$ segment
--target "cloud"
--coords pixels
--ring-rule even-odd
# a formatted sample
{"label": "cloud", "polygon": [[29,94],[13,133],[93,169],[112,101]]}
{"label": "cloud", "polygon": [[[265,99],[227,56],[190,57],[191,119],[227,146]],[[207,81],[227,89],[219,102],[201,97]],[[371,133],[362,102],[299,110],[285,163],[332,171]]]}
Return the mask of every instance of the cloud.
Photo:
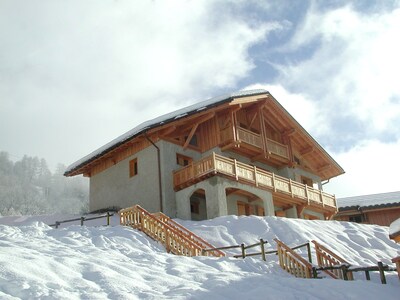
{"label": "cloud", "polygon": [[[279,66],[280,74],[278,81],[291,91],[304,93],[318,105],[323,105],[322,112],[330,123],[331,129],[341,122],[350,122],[346,129],[363,130],[354,137],[358,138],[366,138],[372,136],[379,138],[390,136],[394,139],[399,136],[397,127],[392,124],[400,125],[400,86],[396,78],[400,78],[400,60],[397,55],[400,51],[400,41],[396,38],[400,24],[400,8],[379,13],[362,13],[356,11],[349,5],[334,10],[320,11],[312,6],[302,23],[298,28],[290,42],[282,50],[286,52],[300,51],[308,46],[312,48],[311,54],[306,60],[294,61],[289,64]],[[334,136],[336,140],[341,139],[340,132]]]}
{"label": "cloud", "polygon": [[256,85],[268,89],[287,110],[302,124],[345,170],[346,174],[333,179],[324,187],[328,192],[335,193],[340,197],[393,191],[398,190],[396,158],[400,152],[400,86],[397,81],[400,76],[400,42],[397,37],[400,26],[400,8],[362,12],[349,5],[333,9],[321,9],[315,5],[311,5],[302,22],[294,27],[292,38],[283,46],[279,46],[278,50],[286,60],[271,63],[280,73],[272,84],[261,83]]}
{"label": "cloud", "polygon": [[378,193],[382,193],[400,190],[398,180],[398,170],[399,164],[397,158],[400,152],[400,140],[393,143],[383,143],[377,140],[364,140],[346,152],[336,153],[332,153],[335,158],[347,173],[331,180],[325,187],[328,192],[335,193],[337,197],[343,197]]}
{"label": "cloud", "polygon": [[[248,51],[254,45],[265,40],[270,32],[279,28],[279,24],[270,22],[256,22],[237,17],[233,12],[223,10],[223,1],[120,1],[28,1],[5,1],[0,12],[0,34],[2,38],[2,47],[0,57],[0,133],[2,140],[0,147],[11,152],[24,151],[15,155],[27,154],[45,156],[53,162],[61,161],[67,163],[79,158],[145,120],[210,96],[218,89],[234,89],[238,80],[248,76],[254,65]],[[80,154],[71,157],[71,147],[80,148]],[[20,137],[20,142],[16,148],[15,135]],[[56,149],[61,140],[63,149]],[[24,141],[31,146],[22,147]]]}

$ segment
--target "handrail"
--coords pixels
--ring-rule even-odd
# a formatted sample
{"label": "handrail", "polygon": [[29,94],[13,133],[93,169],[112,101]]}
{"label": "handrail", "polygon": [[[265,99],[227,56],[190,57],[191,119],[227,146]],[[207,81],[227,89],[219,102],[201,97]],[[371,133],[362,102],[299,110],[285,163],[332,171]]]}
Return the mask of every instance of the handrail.
{"label": "handrail", "polygon": [[[171,220],[165,215],[160,213],[153,215],[138,205],[121,210],[120,213],[120,220],[121,224],[131,226],[142,231],[155,240],[160,242],[164,245],[168,252],[171,252],[178,255],[193,256],[202,255],[202,250],[207,246],[212,246],[206,242],[205,246],[201,241],[205,241],[177,223]],[[219,257],[226,255],[220,251],[213,251],[209,253],[213,256]],[[178,228],[184,228],[183,230]]]}
{"label": "handrail", "polygon": [[[162,218],[160,219],[167,224],[172,226],[176,228],[180,231],[189,239],[194,240],[192,241],[199,243],[205,250],[206,246],[211,248],[215,247],[209,243],[189,230],[187,228],[176,222],[161,212],[153,214],[158,218]],[[214,256],[225,256],[225,254],[217,249],[213,250],[219,254]]]}
{"label": "handrail", "polygon": [[277,250],[279,259],[279,263],[282,268],[296,277],[308,278],[312,278],[312,273],[313,267],[311,263],[306,260],[285,244],[276,238],[274,240],[277,245]]}
{"label": "handrail", "polygon": [[231,159],[215,153],[212,154],[200,160],[173,172],[174,186],[175,189],[181,189],[210,175],[208,174],[220,174],[231,178],[237,181],[242,181],[247,184],[255,186],[261,189],[282,193],[292,197],[300,199],[308,203],[312,202],[322,205],[336,208],[336,203],[335,196],[306,185],[275,174],[263,169],[240,162],[235,159]]}
{"label": "handrail", "polygon": [[[312,239],[312,243],[314,243],[316,252],[318,266],[323,267],[330,267],[334,266],[345,265],[350,266],[350,265],[347,261],[330,250],[316,241]],[[333,270],[324,270],[327,274],[336,279],[344,279],[343,276],[343,272],[340,271],[336,269],[331,269]],[[353,280],[353,276],[352,272],[348,272],[348,278],[349,280]]]}
{"label": "handrail", "polygon": [[86,221],[103,218],[107,218],[107,226],[109,226],[110,222],[110,217],[114,215],[114,213],[111,213],[111,215],[108,211],[106,214],[94,217],[88,218],[84,217],[86,216],[82,216],[79,218],[77,218],[60,221],[56,221],[55,224],[51,224],[48,226],[54,227],[57,229],[59,225],[60,225],[63,223],[67,223],[76,221],[80,221],[80,225],[83,226],[84,222],[85,221]]}

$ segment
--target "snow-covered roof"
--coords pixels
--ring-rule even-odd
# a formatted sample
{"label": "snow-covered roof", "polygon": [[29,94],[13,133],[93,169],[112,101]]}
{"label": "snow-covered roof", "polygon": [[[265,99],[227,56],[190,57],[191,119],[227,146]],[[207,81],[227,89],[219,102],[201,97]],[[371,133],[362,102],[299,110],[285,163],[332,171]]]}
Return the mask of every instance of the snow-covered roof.
{"label": "snow-covered roof", "polygon": [[400,206],[400,191],[396,191],[398,192],[393,192],[376,194],[357,196],[342,198],[337,198],[337,204],[339,208],[354,207],[358,206],[363,207],[383,206],[396,204],[397,202]]}
{"label": "snow-covered roof", "polygon": [[396,236],[400,235],[400,218],[398,218],[398,219],[394,221],[390,224],[389,231],[389,235],[392,239],[393,238]]}
{"label": "snow-covered roof", "polygon": [[255,90],[250,90],[240,91],[212,98],[172,112],[144,122],[96,150],[79,160],[67,167],[67,168],[64,174],[65,176],[86,164],[92,161],[127,141],[148,130],[155,127],[161,126],[168,123],[187,116],[223,103],[231,100],[235,98],[258,95],[265,94],[269,94],[268,90],[260,89]]}

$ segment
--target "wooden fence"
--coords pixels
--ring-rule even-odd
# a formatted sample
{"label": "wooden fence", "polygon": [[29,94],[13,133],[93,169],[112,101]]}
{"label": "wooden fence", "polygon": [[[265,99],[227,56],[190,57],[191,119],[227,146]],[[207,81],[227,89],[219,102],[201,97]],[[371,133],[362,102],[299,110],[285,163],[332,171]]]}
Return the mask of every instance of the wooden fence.
{"label": "wooden fence", "polygon": [[109,226],[110,224],[110,217],[114,215],[114,213],[111,213],[111,215],[108,211],[106,214],[94,217],[90,217],[88,218],[84,216],[82,216],[79,218],[71,219],[60,221],[56,221],[55,224],[50,224],[49,226],[57,228],[63,223],[67,223],[71,222],[80,221],[80,225],[83,226],[85,221],[89,221],[91,220],[103,218],[107,218],[106,225]]}

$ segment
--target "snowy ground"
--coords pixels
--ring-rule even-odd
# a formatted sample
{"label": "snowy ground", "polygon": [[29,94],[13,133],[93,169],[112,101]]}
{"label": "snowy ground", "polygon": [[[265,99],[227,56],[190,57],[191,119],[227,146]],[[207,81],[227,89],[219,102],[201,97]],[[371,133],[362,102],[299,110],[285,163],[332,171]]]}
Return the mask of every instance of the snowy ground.
{"label": "snowy ground", "polygon": [[[363,274],[356,275],[356,281],[344,281],[327,278],[321,279],[297,279],[280,269],[275,255],[268,255],[265,263],[259,258],[236,259],[231,257],[221,258],[196,257],[192,258],[174,256],[166,253],[162,247],[139,232],[129,228],[118,226],[118,217],[112,218],[112,227],[98,226],[106,223],[104,219],[87,222],[86,226],[70,225],[55,229],[46,225],[74,216],[21,217],[0,217],[0,285],[0,299],[205,299],[351,299],[399,299],[400,283],[395,272],[387,273],[388,285],[382,285],[375,273],[371,282],[365,281]],[[216,246],[232,245],[241,243],[252,244],[262,238],[271,242],[268,248],[275,249],[273,238],[277,237],[286,243],[293,246],[315,239],[326,245],[355,265],[375,265],[378,260],[390,265],[390,258],[399,255],[400,246],[388,239],[388,227],[365,225],[342,222],[310,221],[270,217],[242,217],[229,216],[201,222],[178,221]]]}

